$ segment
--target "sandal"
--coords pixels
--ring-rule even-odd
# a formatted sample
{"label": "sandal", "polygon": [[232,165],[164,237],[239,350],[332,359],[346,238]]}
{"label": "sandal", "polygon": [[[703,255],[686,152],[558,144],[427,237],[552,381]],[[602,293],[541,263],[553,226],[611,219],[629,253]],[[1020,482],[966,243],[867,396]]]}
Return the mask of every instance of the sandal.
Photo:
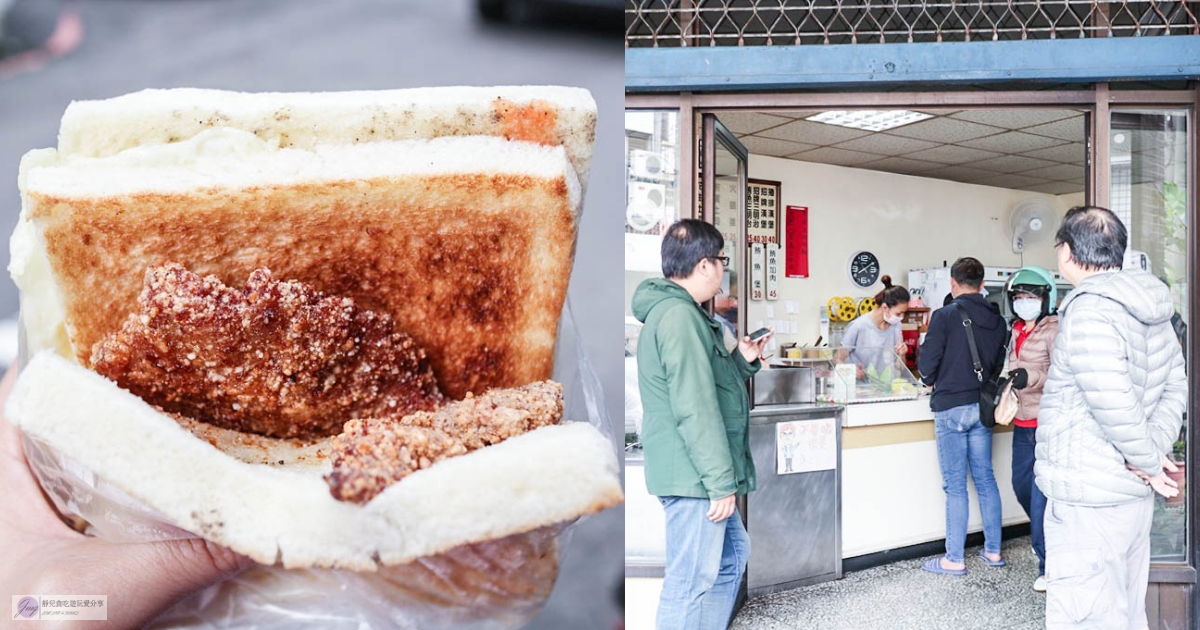
{"label": "sandal", "polygon": [[966,575],[967,571],[965,567],[962,569],[950,569],[944,568],[941,564],[941,557],[937,557],[929,560],[922,564],[921,568],[926,571],[933,573],[951,575]]}
{"label": "sandal", "polygon": [[988,566],[995,567],[1002,567],[1007,565],[1006,561],[1002,558],[999,560],[993,561],[985,552],[985,550],[981,549],[979,555],[984,561]]}

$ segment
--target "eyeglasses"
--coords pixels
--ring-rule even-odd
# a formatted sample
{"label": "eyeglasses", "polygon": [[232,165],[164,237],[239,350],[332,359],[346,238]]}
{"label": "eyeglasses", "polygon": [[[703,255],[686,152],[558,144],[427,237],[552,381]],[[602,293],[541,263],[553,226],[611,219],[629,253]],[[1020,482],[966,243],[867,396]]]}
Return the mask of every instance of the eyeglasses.
{"label": "eyeglasses", "polygon": [[714,257],[709,257],[710,260],[716,261],[720,261],[724,267],[728,267],[731,260],[729,256],[716,256]]}

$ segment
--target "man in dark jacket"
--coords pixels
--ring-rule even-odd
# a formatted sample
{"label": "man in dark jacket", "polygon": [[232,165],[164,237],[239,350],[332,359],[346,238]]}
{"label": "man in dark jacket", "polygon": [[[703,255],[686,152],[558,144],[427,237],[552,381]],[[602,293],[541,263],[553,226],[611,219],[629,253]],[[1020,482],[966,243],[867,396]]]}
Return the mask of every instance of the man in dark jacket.
{"label": "man in dark jacket", "polygon": [[933,313],[919,356],[918,366],[925,383],[933,387],[931,407],[934,412],[938,455],[947,501],[946,555],[923,564],[924,569],[932,572],[959,575],[965,574],[964,548],[969,510],[966,477],[968,466],[978,494],[985,535],[985,547],[980,554],[990,566],[1001,566],[1001,501],[992,468],[992,429],[981,424],[978,404],[982,382],[975,369],[964,320],[970,321],[985,379],[1003,358],[1008,329],[996,306],[986,301],[981,294],[984,267],[978,260],[968,257],[957,260],[951,268],[951,293],[954,302]]}
{"label": "man in dark jacket", "polygon": [[660,498],[666,517],[666,568],[657,616],[658,630],[719,630],[727,627],[749,553],[749,540],[736,509],[736,497],[754,490],[755,473],[748,442],[749,404],[745,381],[761,367],[759,356],[768,335],[753,343],[744,336],[734,352],[725,350],[721,325],[700,306],[719,294],[728,258],[722,255],[723,237],[711,224],[688,219],[670,226],[662,244],[662,265],[665,278],[645,280],[631,299],[634,316],[645,324],[640,334],[637,352],[639,384],[644,412],[642,440],[645,456],[645,477],[649,493]]}

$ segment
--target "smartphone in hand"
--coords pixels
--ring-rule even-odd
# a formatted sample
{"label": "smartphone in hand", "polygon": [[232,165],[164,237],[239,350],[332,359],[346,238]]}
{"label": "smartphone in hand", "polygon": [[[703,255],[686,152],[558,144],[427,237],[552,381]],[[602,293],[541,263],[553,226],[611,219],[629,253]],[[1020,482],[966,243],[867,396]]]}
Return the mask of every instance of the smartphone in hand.
{"label": "smartphone in hand", "polygon": [[749,335],[750,341],[756,341],[765,336],[771,333],[771,329],[765,327],[755,331]]}

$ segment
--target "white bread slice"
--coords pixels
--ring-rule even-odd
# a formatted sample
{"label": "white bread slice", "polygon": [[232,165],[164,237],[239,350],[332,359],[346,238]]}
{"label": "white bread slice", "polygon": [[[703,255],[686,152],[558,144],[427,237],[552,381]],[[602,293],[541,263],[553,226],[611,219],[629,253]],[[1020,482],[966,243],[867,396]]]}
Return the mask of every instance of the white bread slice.
{"label": "white bread slice", "polygon": [[361,307],[388,313],[428,351],[441,390],[455,399],[494,387],[517,386],[551,377],[556,331],[572,264],[580,187],[562,148],[490,137],[458,137],[280,150],[244,131],[220,128],[174,144],[136,147],[107,158],[68,157],[48,150],[30,152],[21,164],[22,218],[12,238],[10,271],[22,293],[22,317],[31,351],[50,347],[87,365],[92,346],[134,312],[145,269],[174,261],[200,275],[215,275],[228,286],[240,286],[255,268],[268,267],[276,278],[302,281],[327,294],[354,298]]}
{"label": "white bread slice", "polygon": [[366,571],[444,552],[461,545],[508,536],[565,521],[615,505],[622,500],[615,457],[607,439],[588,423],[572,423],[547,427],[437,464],[397,482],[364,506],[335,501],[321,476],[328,468],[310,465],[270,466],[243,462],[198,439],[169,417],[99,375],[48,351],[35,355],[23,369],[5,410],[7,418],[29,436],[47,443],[181,527],[266,564],[279,563],[286,568],[329,567]]}
{"label": "white bread slice", "polygon": [[58,150],[64,155],[108,156],[136,146],[181,142],[213,127],[227,127],[251,132],[276,146],[311,149],[319,144],[362,143],[383,140],[428,139],[445,136],[484,135],[564,147],[581,183],[586,188],[594,141],[596,105],[587,89],[547,86],[507,86],[499,87],[444,87],[396,90],[306,93],[247,93],[191,88],[145,90],[105,100],[71,102],[61,121]]}

